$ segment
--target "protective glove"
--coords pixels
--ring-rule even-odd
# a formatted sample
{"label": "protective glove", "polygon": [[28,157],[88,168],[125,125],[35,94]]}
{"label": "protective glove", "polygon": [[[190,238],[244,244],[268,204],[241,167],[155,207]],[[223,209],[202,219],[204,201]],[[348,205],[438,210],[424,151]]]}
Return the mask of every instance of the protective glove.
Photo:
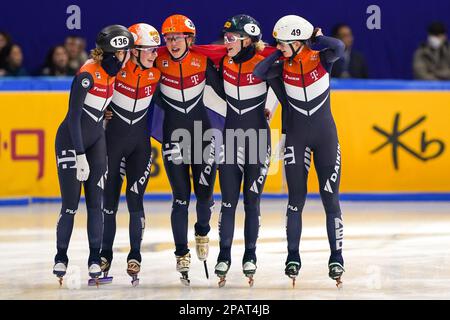
{"label": "protective glove", "polygon": [[77,180],[81,181],[85,181],[88,179],[90,171],[88,162],[85,154],[81,154],[76,156],[76,163],[77,175],[76,173]]}

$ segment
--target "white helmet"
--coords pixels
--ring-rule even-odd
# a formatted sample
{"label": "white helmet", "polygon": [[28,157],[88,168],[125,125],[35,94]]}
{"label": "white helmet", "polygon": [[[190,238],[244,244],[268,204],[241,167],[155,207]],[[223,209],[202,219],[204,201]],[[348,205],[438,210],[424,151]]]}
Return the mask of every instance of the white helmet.
{"label": "white helmet", "polygon": [[313,25],[308,21],[300,16],[294,15],[288,15],[279,19],[275,25],[273,31],[273,37],[278,40],[285,41],[301,41],[310,39],[313,33],[314,29]]}
{"label": "white helmet", "polygon": [[159,46],[161,42],[159,34],[157,30],[153,26],[143,23],[137,23],[128,28],[128,29],[132,34],[134,38],[134,45],[137,46],[151,46],[149,47]]}

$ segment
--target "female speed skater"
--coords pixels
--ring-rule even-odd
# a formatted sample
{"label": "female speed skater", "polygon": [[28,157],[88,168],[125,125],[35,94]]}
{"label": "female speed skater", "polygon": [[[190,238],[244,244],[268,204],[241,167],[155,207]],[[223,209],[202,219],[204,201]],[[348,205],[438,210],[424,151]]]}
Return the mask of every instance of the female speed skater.
{"label": "female speed skater", "polygon": [[[328,264],[330,278],[335,279],[339,288],[344,270],[344,261],[342,255],[343,231],[343,223],[339,200],[339,189],[341,170],[341,152],[335,123],[330,108],[330,72],[334,62],[343,56],[344,46],[340,40],[324,36],[320,28],[315,28],[306,20],[294,14],[280,18],[273,29],[273,36],[276,40],[278,50],[255,67],[254,75],[263,79],[279,78],[283,80],[289,106],[286,126],[284,162],[289,195],[289,202],[287,208],[287,223],[286,227],[288,247],[285,274],[293,279],[293,285],[301,267],[299,248],[302,226],[301,214],[304,206],[307,192],[307,179],[313,157],[319,181],[320,193],[326,214],[327,233],[331,253]],[[319,51],[310,49],[309,41],[326,48]],[[283,55],[286,60],[279,60]]]}
{"label": "female speed skater", "polygon": [[132,283],[135,287],[139,282],[138,275],[141,265],[141,256],[140,249],[145,227],[145,216],[143,203],[144,193],[149,179],[151,164],[151,150],[150,133],[147,126],[147,120],[151,101],[160,80],[160,71],[153,66],[157,55],[157,50],[160,43],[160,37],[158,31],[148,24],[138,23],[128,29],[134,37],[134,45],[129,59],[116,78],[112,100],[108,108],[112,111],[112,115],[106,126],[106,140],[108,160],[108,177],[105,184],[103,213],[104,217],[104,229],[101,254],[101,267],[105,277],[99,279],[101,283],[108,283],[112,281],[112,277],[108,277],[113,257],[113,244],[116,231],[116,218],[123,178],[127,175],[126,198],[130,216],[129,229],[130,244],[131,248],[127,258],[127,272],[132,278]]}
{"label": "female speed skater", "polygon": [[96,39],[96,48],[92,52],[92,59],[88,60],[79,70],[72,83],[70,92],[68,113],[58,129],[55,144],[58,174],[62,201],[62,205],[57,226],[57,253],[55,257],[53,272],[60,280],[60,285],[66,272],[69,260],[67,254],[74,223],[74,217],[78,209],[82,184],[84,187],[88,219],[87,224],[90,254],[88,260],[89,275],[91,279],[89,284],[98,284],[98,279],[101,274],[101,266],[100,252],[103,228],[102,205],[102,196],[106,172],[106,147],[103,120],[104,111],[112,98],[115,78],[128,56],[128,50],[133,46],[134,40],[130,32],[124,27],[120,25],[111,25],[101,30]]}
{"label": "female speed skater", "polygon": [[[203,132],[212,127],[203,102],[204,89],[206,84],[210,84],[220,97],[224,97],[223,87],[218,71],[206,56],[191,50],[196,34],[196,29],[193,23],[189,18],[178,14],[167,17],[162,26],[162,34],[166,43],[167,50],[159,55],[156,61],[156,66],[161,72],[159,104],[164,111],[162,151],[165,169],[172,189],[173,197],[171,217],[171,222],[175,245],[176,270],[182,274],[181,280],[183,284],[189,285],[190,281],[188,275],[190,264],[190,255],[188,247],[188,210],[191,192],[190,171],[192,171],[193,185],[196,198],[197,221],[194,226],[195,230],[196,250],[199,260],[204,262],[207,275],[206,261],[209,250],[209,242],[210,220],[213,204],[213,190],[216,172],[214,141],[193,141],[195,122],[201,123]],[[188,132],[191,138],[190,142],[172,139],[172,135],[178,128]],[[202,150],[199,163],[195,161],[195,150]],[[203,159],[203,154],[209,155],[207,160]]]}
{"label": "female speed skater", "polygon": [[222,160],[219,164],[219,177],[222,196],[222,203],[219,223],[220,251],[214,273],[219,277],[219,287],[225,286],[226,276],[231,264],[231,248],[234,234],[236,206],[239,200],[241,185],[243,181],[243,188],[245,219],[244,233],[245,241],[245,250],[242,261],[242,269],[245,276],[249,278],[249,285],[253,285],[253,277],[257,269],[256,244],[260,225],[259,221],[260,213],[260,200],[269,168],[271,151],[270,130],[266,116],[266,107],[269,85],[278,96],[282,96],[283,86],[281,79],[271,79],[266,82],[252,75],[255,65],[265,58],[259,53],[264,49],[260,24],[253,17],[243,14],[234,16],[226,21],[223,29],[224,41],[227,52],[220,65],[221,75],[223,79],[226,96],[227,108],[224,130],[224,145],[220,152]]}

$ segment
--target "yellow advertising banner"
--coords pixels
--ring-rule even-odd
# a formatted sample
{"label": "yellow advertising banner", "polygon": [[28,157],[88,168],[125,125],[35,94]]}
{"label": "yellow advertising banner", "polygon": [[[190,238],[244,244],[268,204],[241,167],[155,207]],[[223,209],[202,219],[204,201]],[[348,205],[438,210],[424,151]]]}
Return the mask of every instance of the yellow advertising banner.
{"label": "yellow advertising banner", "polygon": [[[450,92],[440,91],[339,91],[332,92],[331,104],[338,130],[342,154],[342,167],[341,192],[346,193],[444,192],[450,192]],[[67,112],[68,92],[0,92],[0,198],[21,197],[59,197],[59,192],[54,145],[56,131]],[[160,145],[157,141],[152,140],[154,162],[148,189],[149,193],[167,193],[171,192],[162,161]],[[266,193],[283,193],[287,192],[283,177],[283,166],[281,161],[272,161],[265,189]],[[280,112],[279,107],[271,121],[272,135],[272,150],[276,147],[279,138]],[[318,186],[316,174],[312,169],[309,178],[309,192],[318,192]],[[220,191],[216,180],[216,193]]]}

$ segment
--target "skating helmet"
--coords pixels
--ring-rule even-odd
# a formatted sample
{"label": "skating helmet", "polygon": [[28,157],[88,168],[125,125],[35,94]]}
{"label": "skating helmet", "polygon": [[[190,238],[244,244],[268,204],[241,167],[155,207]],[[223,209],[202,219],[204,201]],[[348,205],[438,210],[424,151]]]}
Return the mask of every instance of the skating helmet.
{"label": "skating helmet", "polygon": [[257,42],[261,39],[262,35],[260,26],[259,22],[252,17],[248,15],[243,14],[239,14],[234,16],[226,21],[223,29],[223,33],[229,32],[238,33],[243,36],[249,36],[252,40],[252,42]]}
{"label": "skating helmet", "polygon": [[160,37],[158,32],[153,26],[143,23],[137,23],[128,28],[134,38],[134,45],[137,47],[158,47],[161,43]]}
{"label": "skating helmet", "polygon": [[111,25],[102,29],[98,34],[96,40],[96,47],[102,49],[103,52],[113,53],[120,50],[127,50],[133,47],[134,43],[134,39],[132,35],[125,26],[117,25]]}
{"label": "skating helmet", "polygon": [[314,29],[313,25],[308,21],[300,16],[294,15],[288,15],[279,19],[275,25],[273,31],[273,36],[276,40],[285,41],[304,41],[310,39],[313,33]]}
{"label": "skating helmet", "polygon": [[162,35],[164,35],[170,33],[179,33],[192,34],[194,37],[196,34],[196,30],[195,26],[191,20],[185,16],[183,15],[178,14],[170,16],[164,21],[164,22],[162,26],[162,32],[161,30]]}

